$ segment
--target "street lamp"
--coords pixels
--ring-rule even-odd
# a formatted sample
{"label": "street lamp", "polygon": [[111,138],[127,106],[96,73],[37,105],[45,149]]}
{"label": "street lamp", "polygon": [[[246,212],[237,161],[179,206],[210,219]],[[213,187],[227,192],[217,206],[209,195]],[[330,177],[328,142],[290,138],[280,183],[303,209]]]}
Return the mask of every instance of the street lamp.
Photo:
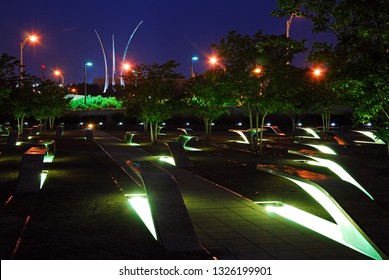
{"label": "street lamp", "polygon": [[258,65],[257,67],[253,69],[253,73],[256,75],[260,75],[262,71],[262,70]]}
{"label": "street lamp", "polygon": [[91,66],[94,65],[90,62],[84,62],[84,104],[86,104],[87,94],[87,66]]}
{"label": "street lamp", "polygon": [[314,76],[315,77],[318,79],[319,78],[323,75],[323,69],[316,67],[318,68],[315,68],[311,71],[313,71],[312,73]]}
{"label": "street lamp", "polygon": [[55,70],[54,73],[55,76],[60,77],[61,77],[61,87],[65,86],[64,85],[64,77],[61,71],[59,70]]}
{"label": "street lamp", "polygon": [[128,79],[129,72],[131,69],[131,65],[128,63],[124,63],[126,64],[123,64],[122,68],[124,71],[124,72],[121,76],[120,78],[122,81],[121,85],[124,87],[125,87],[126,81],[126,76]]}
{"label": "street lamp", "polygon": [[194,61],[197,61],[199,58],[196,56],[192,56],[191,61],[191,78],[194,78],[195,77],[194,68]]}
{"label": "street lamp", "polygon": [[38,37],[35,35],[31,35],[27,37],[20,43],[20,59],[19,72],[20,80],[24,79],[23,78],[24,69],[23,58],[23,52],[24,46],[28,43],[26,42],[31,41],[33,43],[38,41]]}
{"label": "street lamp", "polygon": [[213,56],[209,58],[209,64],[211,65],[212,69],[213,70],[214,70],[216,65],[218,62],[218,58],[214,56]]}

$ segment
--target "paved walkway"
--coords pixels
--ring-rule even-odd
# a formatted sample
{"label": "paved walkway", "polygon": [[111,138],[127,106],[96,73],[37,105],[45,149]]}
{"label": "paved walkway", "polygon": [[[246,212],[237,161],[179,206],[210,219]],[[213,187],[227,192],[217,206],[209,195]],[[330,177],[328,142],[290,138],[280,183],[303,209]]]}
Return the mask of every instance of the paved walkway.
{"label": "paved walkway", "polygon": [[[264,259],[268,260],[275,259],[368,259],[368,257],[312,231],[283,218],[269,213],[261,206],[203,178],[187,170],[158,163],[176,179],[193,225],[200,241],[207,250],[218,259],[226,260],[241,259]],[[126,160],[138,161],[143,160],[150,160],[157,163],[156,158],[137,147],[129,146],[118,139],[101,131],[95,131],[94,141],[134,180],[136,179],[129,167],[125,164]]]}

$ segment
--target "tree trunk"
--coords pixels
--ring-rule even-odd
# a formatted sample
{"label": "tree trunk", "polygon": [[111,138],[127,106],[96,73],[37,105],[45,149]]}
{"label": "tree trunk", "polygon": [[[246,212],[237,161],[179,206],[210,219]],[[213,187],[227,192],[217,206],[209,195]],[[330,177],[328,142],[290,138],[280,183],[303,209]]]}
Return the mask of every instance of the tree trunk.
{"label": "tree trunk", "polygon": [[259,154],[262,155],[263,153],[263,131],[265,119],[267,114],[263,114],[262,118],[261,119],[261,124],[260,137],[259,150]]}
{"label": "tree trunk", "polygon": [[203,119],[204,121],[205,135],[206,139],[208,139],[209,133],[209,119],[208,117],[204,117]]}
{"label": "tree trunk", "polygon": [[21,132],[23,131],[24,123],[24,115],[16,118],[17,120],[18,131]]}
{"label": "tree trunk", "polygon": [[150,121],[150,138],[152,143],[155,144],[154,137],[153,129],[153,125]]}
{"label": "tree trunk", "polygon": [[154,132],[154,143],[157,143],[158,137],[158,122],[155,123]]}
{"label": "tree trunk", "polygon": [[250,133],[249,134],[250,138],[249,142],[250,140],[251,149],[253,153],[255,153],[254,138],[252,133],[250,132],[253,131],[254,130],[253,125],[253,115],[252,110],[248,105],[249,119],[249,127]]}

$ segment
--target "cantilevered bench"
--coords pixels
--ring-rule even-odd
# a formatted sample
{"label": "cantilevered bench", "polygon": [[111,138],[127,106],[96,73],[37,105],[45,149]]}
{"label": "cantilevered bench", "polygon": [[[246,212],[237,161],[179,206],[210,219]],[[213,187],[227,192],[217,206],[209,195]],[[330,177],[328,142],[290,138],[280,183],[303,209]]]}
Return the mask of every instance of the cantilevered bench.
{"label": "cantilevered bench", "polygon": [[186,146],[188,142],[192,139],[198,140],[198,137],[193,135],[189,135],[185,134],[186,135],[181,134],[177,139],[177,142],[181,144],[184,148],[185,149],[194,149],[194,148]]}
{"label": "cantilevered bench", "polygon": [[140,145],[134,142],[133,141],[134,136],[138,133],[137,132],[131,131],[127,131],[124,137],[124,140],[123,141],[128,144],[131,145],[135,146]]}
{"label": "cantilevered bench", "polygon": [[173,157],[175,164],[175,166],[180,167],[193,167],[193,165],[190,160],[182,144],[178,142],[166,142],[168,143],[164,143],[167,145],[171,155]]}
{"label": "cantilevered bench", "polygon": [[85,139],[88,141],[93,141],[94,137],[94,133],[93,129],[89,128],[85,128]]}
{"label": "cantilevered bench", "polygon": [[139,178],[145,191],[150,209],[153,222],[158,241],[170,252],[203,251],[204,249],[200,243],[194,230],[180,191],[176,181],[172,176],[160,168],[148,161],[135,162],[129,161],[125,162]]}
{"label": "cantilevered bench", "polygon": [[49,139],[40,139],[42,140],[38,140],[37,144],[45,147],[47,151],[46,154],[47,155],[54,155],[56,153],[56,149],[55,140]]}
{"label": "cantilevered bench", "polygon": [[31,193],[38,192],[41,187],[41,175],[43,167],[43,163],[44,157],[47,151],[47,149],[43,147],[32,147],[23,154],[23,155],[19,173],[18,181],[15,193]]}

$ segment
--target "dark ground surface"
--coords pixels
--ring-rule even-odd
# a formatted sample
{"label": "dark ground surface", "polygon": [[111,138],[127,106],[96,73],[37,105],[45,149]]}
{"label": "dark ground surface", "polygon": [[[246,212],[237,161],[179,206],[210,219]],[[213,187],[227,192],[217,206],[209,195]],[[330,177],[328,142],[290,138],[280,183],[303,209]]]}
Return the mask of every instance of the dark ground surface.
{"label": "dark ground surface", "polygon": [[[49,168],[49,173],[43,189],[38,194],[14,195],[22,155],[37,139],[18,147],[8,148],[4,145],[4,138],[0,148],[0,200],[3,206],[0,215],[1,226],[0,231],[0,259],[189,259],[203,259],[207,256],[192,254],[169,254],[151,237],[146,228],[139,226],[140,222],[138,217],[128,204],[114,179],[123,175],[118,167],[112,163],[95,143],[89,143],[84,140],[84,132],[80,130],[68,132],[60,138],[49,132],[44,138],[55,138],[57,153]],[[273,138],[273,141],[264,143],[264,155],[260,156],[251,154],[249,146],[235,142],[238,138],[236,134],[227,132],[215,132],[209,140],[200,137],[198,141],[190,140],[188,145],[201,149],[201,152],[189,151],[188,154],[194,165],[190,171],[232,190],[254,201],[280,201],[292,205],[329,220],[331,219],[327,212],[308,195],[289,181],[257,170],[257,163],[267,163],[276,160],[288,161],[295,158],[286,151],[300,147],[289,139]],[[389,213],[389,165],[385,146],[377,145],[360,146],[349,145],[346,152],[351,155],[351,164],[358,179],[375,197],[383,212]],[[168,155],[168,149],[163,142],[176,140],[179,134],[176,130],[160,136],[160,142],[156,145],[148,144],[149,136],[142,134],[134,136],[134,141],[141,144],[141,148],[154,155]],[[108,131],[116,137],[123,139],[125,131]],[[328,171],[319,170],[319,176],[329,176]],[[334,145],[333,140],[325,141]]]}

